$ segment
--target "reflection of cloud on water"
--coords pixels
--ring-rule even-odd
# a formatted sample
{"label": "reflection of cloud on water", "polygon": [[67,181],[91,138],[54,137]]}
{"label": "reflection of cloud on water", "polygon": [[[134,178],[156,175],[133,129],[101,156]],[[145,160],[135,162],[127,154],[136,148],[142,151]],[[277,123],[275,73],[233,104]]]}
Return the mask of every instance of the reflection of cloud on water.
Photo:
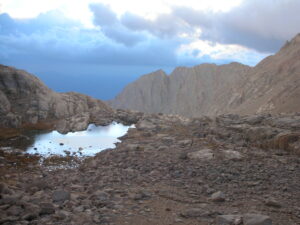
{"label": "reflection of cloud on water", "polygon": [[59,132],[55,131],[45,134],[37,135],[35,138],[35,142],[31,148],[30,146],[27,150],[28,153],[33,154],[37,153],[44,156],[57,155],[65,156],[67,150],[71,154],[75,154],[79,156],[92,156],[104,149],[115,148],[115,143],[120,142],[118,138],[126,134],[129,128],[134,128],[134,125],[130,126],[126,126],[114,122],[107,126],[96,126],[92,124],[88,126],[87,130],[75,132],[70,132],[66,134],[60,134]]}

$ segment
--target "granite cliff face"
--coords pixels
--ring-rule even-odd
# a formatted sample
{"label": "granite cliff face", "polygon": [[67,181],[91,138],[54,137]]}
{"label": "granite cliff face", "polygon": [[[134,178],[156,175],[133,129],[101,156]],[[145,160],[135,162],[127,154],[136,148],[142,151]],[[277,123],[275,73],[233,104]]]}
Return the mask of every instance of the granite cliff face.
{"label": "granite cliff face", "polygon": [[51,129],[57,129],[62,132],[85,129],[89,123],[106,124],[111,121],[115,111],[101,101],[82,94],[72,92],[68,93],[57,93],[51,90],[46,86],[36,77],[24,71],[15,69],[15,68],[0,65],[0,128],[26,128]]}
{"label": "granite cliff face", "polygon": [[144,76],[129,85],[114,99],[109,102],[113,108],[131,109],[153,113],[159,113],[178,114],[191,117],[206,115],[212,116],[227,113],[249,114],[258,113],[287,113],[300,111],[300,35],[297,35],[292,41],[288,42],[277,54],[268,57],[252,68],[238,63],[234,63],[218,66],[214,64],[203,64],[191,68],[183,67],[177,68],[168,76],[161,70]]}

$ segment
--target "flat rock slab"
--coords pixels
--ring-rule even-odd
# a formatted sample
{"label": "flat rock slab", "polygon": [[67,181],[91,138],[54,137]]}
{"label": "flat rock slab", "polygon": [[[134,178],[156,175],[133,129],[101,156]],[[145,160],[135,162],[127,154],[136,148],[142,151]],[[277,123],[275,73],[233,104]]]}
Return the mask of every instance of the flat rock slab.
{"label": "flat rock slab", "polygon": [[232,225],[237,224],[237,221],[242,220],[242,216],[240,215],[219,215],[221,216],[217,216],[216,221],[216,225]]}
{"label": "flat rock slab", "polygon": [[243,215],[223,215],[217,216],[216,221],[216,225],[272,225],[272,221],[269,216],[258,214],[245,214]]}
{"label": "flat rock slab", "polygon": [[234,159],[242,159],[243,157],[243,156],[240,152],[232,150],[225,150],[221,153],[223,153],[225,159],[231,160]]}
{"label": "flat rock slab", "polygon": [[214,154],[212,150],[210,149],[203,149],[201,150],[189,153],[188,153],[187,157],[191,159],[204,160],[210,160],[214,158]]}
{"label": "flat rock slab", "polygon": [[201,208],[191,208],[189,209],[188,209],[181,213],[180,216],[186,218],[191,218],[200,217],[207,212],[205,211]]}
{"label": "flat rock slab", "polygon": [[243,221],[245,225],[272,225],[272,221],[269,216],[257,214],[245,214],[243,217]]}

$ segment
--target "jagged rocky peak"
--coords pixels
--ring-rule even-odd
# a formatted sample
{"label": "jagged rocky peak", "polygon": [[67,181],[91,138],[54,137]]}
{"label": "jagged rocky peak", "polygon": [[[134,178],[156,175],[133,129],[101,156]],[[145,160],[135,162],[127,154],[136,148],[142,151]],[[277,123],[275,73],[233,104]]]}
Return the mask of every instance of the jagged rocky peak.
{"label": "jagged rocky peak", "polygon": [[[300,45],[300,33],[299,33],[291,40],[286,42],[284,46],[283,46],[281,50],[297,46],[298,45]],[[300,46],[299,47],[300,49]]]}
{"label": "jagged rocky peak", "polygon": [[168,79],[168,75],[162,70],[161,69],[156,71],[155,71],[148,74],[146,74],[140,77],[139,80],[144,82],[147,81],[147,82],[152,81],[157,81],[161,80]]}
{"label": "jagged rocky peak", "polygon": [[157,112],[176,114],[192,117],[204,115],[208,115],[212,116],[220,114],[229,113],[250,114],[257,113],[288,113],[300,111],[299,97],[300,93],[300,36],[299,34],[289,42],[277,53],[262,60],[257,66],[253,67],[248,66],[235,62],[223,65],[207,64],[203,64],[189,68],[187,67],[178,67],[168,76],[163,75],[164,79],[153,78],[157,72],[146,75],[134,82],[130,84],[114,99],[109,102],[115,108],[121,108],[132,109],[150,113]]}

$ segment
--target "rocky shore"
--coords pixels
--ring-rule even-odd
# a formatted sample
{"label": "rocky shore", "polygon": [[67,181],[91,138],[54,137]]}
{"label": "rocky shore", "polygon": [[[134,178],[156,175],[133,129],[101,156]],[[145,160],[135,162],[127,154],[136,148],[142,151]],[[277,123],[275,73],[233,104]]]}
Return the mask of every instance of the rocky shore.
{"label": "rocky shore", "polygon": [[[120,110],[115,113],[115,120],[136,124],[136,128],[129,131],[115,149],[102,151],[94,157],[80,161],[75,158],[58,159],[43,165],[39,165],[39,157],[26,155],[22,151],[22,144],[27,139],[25,135],[1,141],[0,160],[1,169],[0,200],[0,224],[69,224],[162,225],[172,224],[199,225],[224,225],[228,224],[243,225],[300,225],[300,114],[271,116],[267,114],[250,116],[225,115],[214,118],[204,117],[189,119],[171,115],[132,113]],[[53,170],[49,165],[63,162],[76,162],[76,166]],[[15,145],[9,152],[4,149],[8,144]]]}

